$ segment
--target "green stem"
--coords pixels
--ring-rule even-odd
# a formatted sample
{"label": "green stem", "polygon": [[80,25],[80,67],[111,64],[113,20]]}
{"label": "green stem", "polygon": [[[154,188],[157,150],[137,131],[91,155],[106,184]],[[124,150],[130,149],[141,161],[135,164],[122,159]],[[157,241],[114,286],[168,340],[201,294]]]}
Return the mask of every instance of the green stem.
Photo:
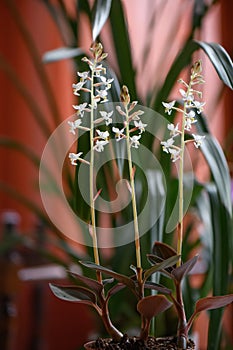
{"label": "green stem", "polygon": [[[90,197],[91,219],[91,223],[92,227],[91,228],[93,246],[94,260],[97,265],[100,265],[99,253],[98,248],[98,244],[96,228],[95,212],[94,193],[94,139],[94,106],[94,70],[94,66],[92,70],[91,77],[91,96],[90,129],[90,168],[89,175],[90,193]],[[97,272],[97,278],[100,283],[102,282],[102,276],[100,272]]]}
{"label": "green stem", "polygon": [[133,214],[134,226],[135,241],[136,255],[136,261],[139,274],[138,279],[140,283],[142,279],[141,272],[141,256],[140,243],[140,239],[138,223],[137,209],[136,202],[135,188],[134,179],[134,171],[132,163],[131,147],[130,142],[129,120],[129,118],[128,107],[125,107],[126,113],[126,132],[127,148],[128,164],[129,170],[130,182],[132,201]]}
{"label": "green stem", "polygon": [[185,133],[185,118],[186,108],[184,104],[184,107],[182,119],[181,140],[180,162],[179,165],[179,216],[178,227],[177,248],[177,254],[181,256],[177,263],[177,267],[181,265],[182,246],[183,242],[183,191],[183,181],[184,163],[184,159],[185,139],[184,141]]}

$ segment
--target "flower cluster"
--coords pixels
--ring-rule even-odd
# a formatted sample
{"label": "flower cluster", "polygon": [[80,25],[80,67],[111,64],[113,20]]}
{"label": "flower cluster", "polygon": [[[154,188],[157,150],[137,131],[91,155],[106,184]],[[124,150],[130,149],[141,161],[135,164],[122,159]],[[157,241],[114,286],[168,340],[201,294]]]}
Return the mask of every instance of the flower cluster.
{"label": "flower cluster", "polygon": [[[72,85],[74,95],[79,96],[81,91],[85,92],[90,94],[90,103],[85,102],[78,105],[72,105],[76,112],[75,114],[77,118],[75,121],[68,121],[70,128],[70,132],[75,135],[77,130],[80,129],[88,131],[92,134],[94,129],[94,134],[91,138],[94,144],[93,149],[99,152],[103,151],[104,147],[109,141],[109,135],[108,131],[101,131],[95,128],[96,124],[104,121],[107,126],[112,122],[111,118],[113,111],[109,113],[105,111],[99,111],[101,117],[94,120],[94,112],[97,108],[97,103],[103,103],[108,101],[108,92],[111,87],[112,79],[108,79],[105,77],[106,73],[106,68],[100,63],[107,57],[107,53],[103,53],[103,46],[99,43],[94,43],[91,48],[93,59],[85,57],[82,60],[88,64],[90,71],[78,72],[79,82]],[[76,153],[70,153],[69,156],[72,165],[77,165],[77,161],[86,162],[81,158],[82,152]],[[89,127],[83,126],[82,123],[85,111],[90,115]]]}
{"label": "flower cluster", "polygon": [[[138,148],[140,144],[139,140],[140,140],[142,134],[145,130],[147,124],[143,124],[139,117],[145,112],[141,110],[134,110],[137,104],[137,100],[130,103],[130,97],[127,86],[123,86],[121,92],[121,101],[124,107],[124,110],[119,106],[116,107],[117,111],[124,117],[123,128],[121,129],[113,126],[112,130],[115,134],[116,141],[119,141],[125,138],[130,140],[130,147]],[[130,128],[130,123],[134,122],[134,126]],[[133,133],[139,131],[138,135]]]}
{"label": "flower cluster", "polygon": [[[175,126],[173,123],[167,125],[167,127],[170,132],[170,138],[166,141],[162,141],[161,143],[163,151],[170,154],[173,162],[180,159],[182,151],[182,142],[178,143],[177,144],[176,140],[179,135],[183,141],[183,145],[188,142],[192,142],[196,148],[200,147],[205,136],[201,136],[189,132],[192,130],[193,124],[197,123],[196,115],[201,113],[206,102],[202,102],[195,99],[196,97],[200,98],[202,97],[202,93],[194,88],[195,85],[204,83],[203,75],[202,77],[201,73],[202,69],[200,60],[194,64],[191,71],[191,75],[189,85],[183,79],[179,79],[179,82],[183,85],[185,89],[179,89],[183,102],[183,109],[176,106],[176,101],[174,100],[169,103],[163,102],[162,103],[165,108],[165,112],[171,115],[173,109],[174,110],[182,113],[182,118],[181,129],[178,122]],[[184,140],[184,133],[188,131],[191,135],[193,139]]]}

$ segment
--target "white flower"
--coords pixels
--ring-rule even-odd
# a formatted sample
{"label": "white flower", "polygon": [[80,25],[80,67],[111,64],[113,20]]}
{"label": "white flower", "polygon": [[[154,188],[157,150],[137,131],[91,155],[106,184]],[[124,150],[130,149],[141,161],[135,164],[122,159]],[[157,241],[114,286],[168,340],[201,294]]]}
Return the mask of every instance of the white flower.
{"label": "white flower", "polygon": [[170,147],[174,144],[174,140],[173,138],[169,138],[167,141],[163,141],[161,142],[162,148],[164,152],[169,153],[169,151]]}
{"label": "white flower", "polygon": [[194,97],[192,93],[190,92],[186,92],[182,89],[179,89],[179,91],[181,95],[183,100],[189,102],[187,103],[191,103],[194,99]]}
{"label": "white flower", "polygon": [[101,138],[106,141],[108,140],[109,136],[109,132],[107,131],[101,131],[97,129],[96,131],[100,138]]}
{"label": "white flower", "polygon": [[106,79],[106,77],[102,76],[100,78],[102,82],[106,85],[106,88],[107,90],[111,88],[111,83],[115,80],[113,78],[109,79]]}
{"label": "white flower", "polygon": [[176,102],[175,100],[171,101],[170,103],[162,102],[162,103],[165,108],[165,113],[168,113],[168,115],[171,115],[172,109],[174,106]]}
{"label": "white flower", "polygon": [[135,135],[131,137],[130,138],[130,143],[132,147],[137,148],[138,148],[138,147],[140,144],[139,140],[141,137],[141,135]]}
{"label": "white flower", "polygon": [[107,90],[104,89],[100,90],[96,89],[97,93],[98,93],[98,97],[102,98],[104,100],[101,102],[106,102],[107,101],[107,97],[108,93]]}
{"label": "white flower", "polygon": [[192,109],[191,112],[190,110],[187,114],[186,112],[186,117],[193,119],[195,119],[196,114],[195,113]]}
{"label": "white flower", "polygon": [[75,135],[75,130],[80,126],[82,122],[81,119],[78,119],[73,122],[71,121],[68,121],[69,126],[70,124],[70,129],[69,131]]}
{"label": "white flower", "polygon": [[116,140],[117,141],[121,140],[124,136],[124,128],[120,130],[119,128],[113,127],[112,126],[112,130],[115,134]]}
{"label": "white flower", "polygon": [[175,127],[174,124],[170,123],[172,124],[168,124],[167,127],[169,131],[170,129],[170,135],[173,137],[177,136],[179,134],[179,130],[178,125],[179,125],[178,123]]}
{"label": "white flower", "polygon": [[180,151],[182,150],[174,148],[170,148],[169,151],[169,152],[171,155],[172,162],[174,162],[180,158]]}
{"label": "white flower", "polygon": [[138,123],[138,121],[134,121],[134,123],[135,127],[139,129],[140,133],[140,134],[145,131],[145,126],[146,128],[147,124],[143,124],[140,119]]}
{"label": "white flower", "polygon": [[[106,69],[102,67],[102,64],[100,65],[96,67],[95,66],[94,73],[95,77],[101,77],[101,73],[102,71],[105,72],[106,70]],[[93,66],[89,66],[91,67],[89,68],[93,70]]]}
{"label": "white flower", "polygon": [[106,125],[108,125],[112,123],[112,119],[111,117],[113,113],[113,111],[112,111],[108,113],[105,111],[100,111],[100,113],[102,117],[105,121]]}
{"label": "white flower", "polygon": [[97,140],[95,146],[94,145],[94,150],[96,150],[98,152],[102,152],[104,149],[104,147],[107,143],[108,145],[108,140]]}
{"label": "white flower", "polygon": [[76,154],[74,153],[69,153],[69,159],[71,160],[71,164],[73,165],[77,165],[76,161],[81,159],[80,158],[80,157],[83,153],[84,152],[80,152]]}
{"label": "white flower", "polygon": [[197,122],[197,120],[195,118],[195,113],[192,109],[190,112],[186,114],[185,119],[185,127],[184,125],[185,130],[190,131],[192,127],[192,124]]}
{"label": "white flower", "polygon": [[76,84],[72,84],[73,91],[74,95],[80,96],[81,95],[77,92],[80,91],[83,87],[83,85],[87,82],[85,81],[81,81]]}
{"label": "white flower", "polygon": [[73,105],[73,107],[76,111],[77,109],[77,114],[81,116],[82,117],[83,117],[85,109],[86,109],[87,103],[86,102],[79,105]]}
{"label": "white flower", "polygon": [[188,131],[190,131],[192,127],[192,123],[191,119],[187,118],[186,117],[185,122],[184,129]]}
{"label": "white flower", "polygon": [[198,115],[199,114],[203,111],[203,107],[205,104],[205,102],[193,101],[194,106],[197,110]]}
{"label": "white flower", "polygon": [[89,74],[89,72],[87,71],[83,72],[79,72],[77,73],[78,75],[81,79],[81,81],[83,81],[87,79]]}
{"label": "white flower", "polygon": [[202,140],[206,137],[204,136],[198,135],[192,134],[192,135],[194,139],[194,146],[197,148],[201,146],[202,142]]}

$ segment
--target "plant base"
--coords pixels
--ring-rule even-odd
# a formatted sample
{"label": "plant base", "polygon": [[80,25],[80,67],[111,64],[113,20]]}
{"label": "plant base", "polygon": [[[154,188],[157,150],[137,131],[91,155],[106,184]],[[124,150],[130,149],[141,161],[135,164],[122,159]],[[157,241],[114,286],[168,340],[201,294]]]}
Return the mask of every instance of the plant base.
{"label": "plant base", "polygon": [[[176,342],[176,337],[167,337],[159,338],[149,337],[147,341],[144,341],[135,337],[129,337],[125,334],[120,342],[115,342],[110,339],[98,339],[95,341],[87,342],[84,346],[86,350],[144,350],[178,350]],[[195,349],[195,345],[193,341],[189,339],[187,350],[191,350]]]}

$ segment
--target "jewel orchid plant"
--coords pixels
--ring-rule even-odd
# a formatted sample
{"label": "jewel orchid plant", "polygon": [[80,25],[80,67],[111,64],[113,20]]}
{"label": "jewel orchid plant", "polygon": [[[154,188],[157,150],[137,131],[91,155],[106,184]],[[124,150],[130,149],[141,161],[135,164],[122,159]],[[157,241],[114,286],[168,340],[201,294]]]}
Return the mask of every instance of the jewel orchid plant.
{"label": "jewel orchid plant", "polygon": [[[131,290],[137,301],[137,309],[141,318],[141,329],[139,337],[142,341],[147,341],[150,330],[151,320],[159,314],[173,305],[177,313],[178,318],[177,343],[179,349],[187,349],[189,331],[193,321],[199,312],[225,306],[233,301],[233,295],[214,297],[208,297],[197,301],[194,312],[187,322],[182,293],[182,280],[196,264],[198,257],[196,256],[185,262],[182,261],[183,227],[183,199],[184,150],[187,143],[193,143],[197,149],[205,138],[192,132],[193,126],[196,122],[196,114],[201,113],[204,103],[195,99],[201,97],[201,92],[196,89],[196,85],[204,82],[201,72],[201,62],[197,62],[192,68],[190,80],[188,84],[181,79],[180,82],[185,89],[179,89],[182,97],[182,107],[178,107],[176,101],[163,104],[169,116],[173,110],[181,113],[181,125],[168,124],[170,139],[161,142],[163,150],[170,155],[173,162],[179,162],[179,218],[177,228],[177,248],[170,247],[162,242],[155,242],[152,251],[147,257],[151,267],[144,269],[141,262],[141,247],[135,186],[135,168],[132,158],[132,148],[139,149],[142,135],[147,126],[140,118],[145,112],[137,108],[137,101],[131,102],[130,96],[127,86],[122,86],[120,97],[121,103],[113,110],[109,112],[103,109],[97,112],[97,106],[103,106],[108,100],[108,95],[113,79],[107,79],[103,61],[107,56],[100,43],[94,43],[91,48],[92,58],[83,57],[83,61],[89,66],[89,71],[78,72],[79,81],[73,85],[73,92],[78,97],[82,91],[89,96],[89,101],[78,105],[74,105],[76,120],[68,122],[71,133],[75,135],[79,129],[89,133],[89,142],[90,146],[89,159],[83,156],[82,150],[69,154],[70,163],[75,166],[80,162],[89,168],[89,194],[90,218],[87,224],[92,239],[93,255],[94,262],[80,261],[81,265],[96,273],[96,278],[94,278],[70,271],[69,274],[75,284],[67,286],[51,284],[50,286],[54,294],[61,299],[73,302],[86,304],[94,307],[101,318],[108,334],[115,341],[120,341],[124,334],[113,325],[108,307],[110,298],[125,287]],[[94,176],[96,152],[104,152],[109,143],[110,135],[115,135],[115,140],[120,143],[125,142],[128,167],[128,179],[127,183],[132,205],[136,266],[131,265],[132,274],[127,276],[102,266],[99,252],[98,237],[98,230],[96,224],[96,205],[101,189],[95,193]],[[156,273],[163,273],[174,281],[174,291],[151,280],[151,276]],[[116,113],[122,118],[122,127],[114,126],[114,117]],[[88,122],[83,123],[86,117]],[[104,131],[102,126],[103,122],[105,126]],[[107,280],[102,276],[108,276]],[[185,132],[189,133],[188,138]]]}

